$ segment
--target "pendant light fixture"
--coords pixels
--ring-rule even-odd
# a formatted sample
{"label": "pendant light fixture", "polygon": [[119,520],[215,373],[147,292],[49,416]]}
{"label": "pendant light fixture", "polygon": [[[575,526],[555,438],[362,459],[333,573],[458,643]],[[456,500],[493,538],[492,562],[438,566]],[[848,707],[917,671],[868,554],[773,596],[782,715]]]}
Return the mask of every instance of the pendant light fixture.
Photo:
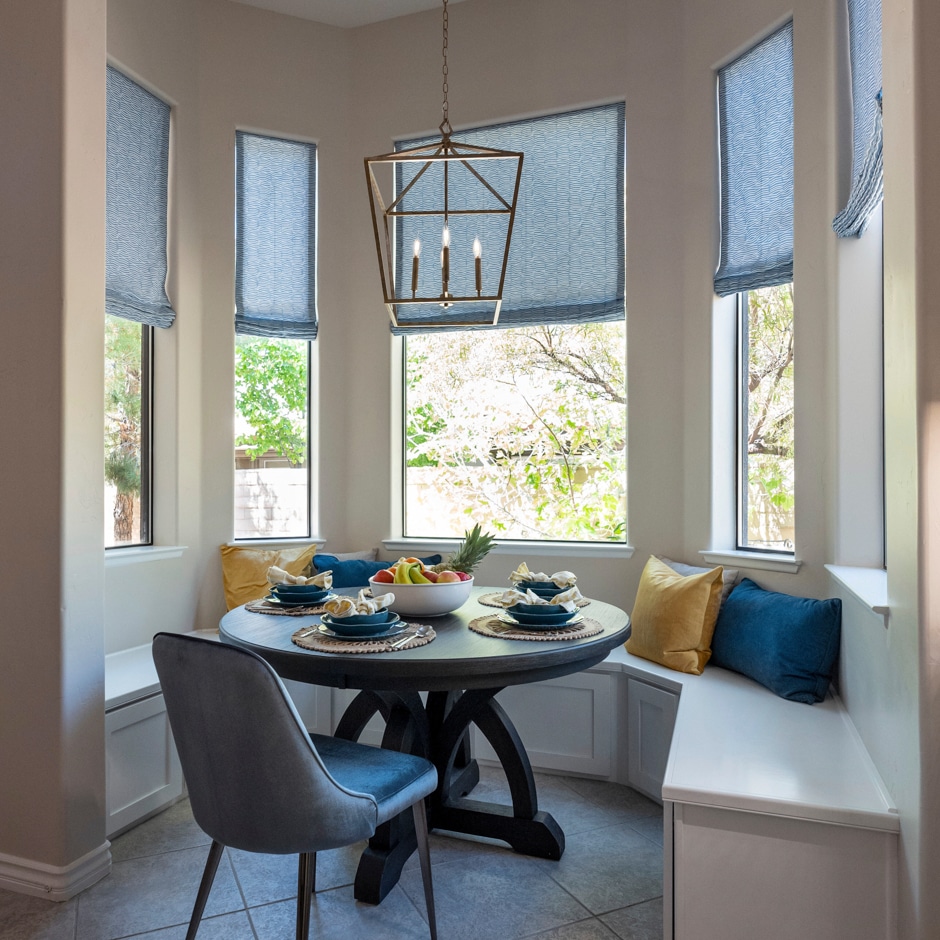
{"label": "pendant light fixture", "polygon": [[[384,300],[393,326],[399,330],[414,328],[421,331],[488,326],[498,323],[524,154],[453,141],[448,112],[448,0],[443,0],[443,118],[439,128],[442,138],[364,160]],[[436,246],[440,247],[439,265]]]}

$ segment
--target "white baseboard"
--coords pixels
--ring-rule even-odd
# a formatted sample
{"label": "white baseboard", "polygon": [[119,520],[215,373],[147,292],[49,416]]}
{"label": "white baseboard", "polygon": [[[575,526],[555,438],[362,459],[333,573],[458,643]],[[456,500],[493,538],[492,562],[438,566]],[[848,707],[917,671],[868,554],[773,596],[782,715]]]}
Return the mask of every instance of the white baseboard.
{"label": "white baseboard", "polygon": [[0,888],[15,892],[57,901],[66,901],[107,875],[111,869],[110,842],[105,841],[102,845],[66,866],[54,866],[28,859],[21,858],[0,853]]}

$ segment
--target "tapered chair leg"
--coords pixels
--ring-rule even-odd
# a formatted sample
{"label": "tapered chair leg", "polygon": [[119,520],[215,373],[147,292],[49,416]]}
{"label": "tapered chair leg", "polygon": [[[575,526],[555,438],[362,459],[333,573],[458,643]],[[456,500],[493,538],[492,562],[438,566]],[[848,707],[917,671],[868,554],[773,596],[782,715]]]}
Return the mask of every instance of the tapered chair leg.
{"label": "tapered chair leg", "polygon": [[311,900],[315,887],[316,853],[301,853],[299,857],[298,878],[296,940],[308,940],[309,932]]}
{"label": "tapered chair leg", "polygon": [[195,940],[198,929],[218,867],[224,847],[219,841],[213,841],[211,846],[198,892],[188,930],[186,936],[186,940]]}
{"label": "tapered chair leg", "polygon": [[431,940],[437,940],[436,922],[430,861],[427,816],[424,800],[420,799],[413,804],[414,826],[416,835],[419,860],[425,894]]}

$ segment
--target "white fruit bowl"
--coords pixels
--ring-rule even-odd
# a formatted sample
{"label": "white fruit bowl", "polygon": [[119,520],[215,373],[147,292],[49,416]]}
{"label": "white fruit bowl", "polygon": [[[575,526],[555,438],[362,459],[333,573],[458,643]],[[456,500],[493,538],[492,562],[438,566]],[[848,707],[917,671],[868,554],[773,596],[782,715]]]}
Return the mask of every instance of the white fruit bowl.
{"label": "white fruit bowl", "polygon": [[389,605],[389,609],[403,616],[426,617],[442,616],[455,610],[464,604],[470,595],[474,582],[472,578],[466,581],[425,584],[404,584],[369,581],[374,595],[390,593],[395,594],[395,600]]}

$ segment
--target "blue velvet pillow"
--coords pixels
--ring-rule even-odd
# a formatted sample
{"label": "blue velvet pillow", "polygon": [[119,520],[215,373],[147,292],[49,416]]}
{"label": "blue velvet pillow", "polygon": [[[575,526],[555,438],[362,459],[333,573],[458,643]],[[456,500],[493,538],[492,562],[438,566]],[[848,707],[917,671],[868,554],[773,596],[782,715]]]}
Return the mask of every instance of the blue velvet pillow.
{"label": "blue velvet pillow", "polygon": [[[395,562],[362,560],[358,559],[342,561],[331,555],[323,553],[318,553],[313,556],[313,563],[318,573],[327,570],[332,570],[334,589],[367,586],[370,578],[379,571],[387,568]],[[441,562],[442,556],[438,554],[421,559],[425,564],[432,565]]]}
{"label": "blue velvet pillow", "polygon": [[765,590],[746,577],[732,591],[722,606],[713,635],[711,663],[738,672],[755,680],[785,699],[812,704],[823,700],[831,681],[839,648],[841,623],[841,599],[819,600],[792,596]]}

